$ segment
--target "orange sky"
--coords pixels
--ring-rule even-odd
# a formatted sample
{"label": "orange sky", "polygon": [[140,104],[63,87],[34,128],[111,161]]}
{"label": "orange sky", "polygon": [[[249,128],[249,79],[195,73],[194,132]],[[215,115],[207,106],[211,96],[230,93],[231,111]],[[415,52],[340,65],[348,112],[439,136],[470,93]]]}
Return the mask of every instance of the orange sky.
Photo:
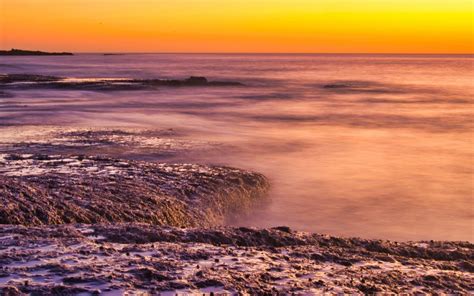
{"label": "orange sky", "polygon": [[279,52],[325,52],[434,53],[473,53],[473,5],[471,0],[169,0],[0,0],[0,47],[4,49],[17,48],[82,52]]}

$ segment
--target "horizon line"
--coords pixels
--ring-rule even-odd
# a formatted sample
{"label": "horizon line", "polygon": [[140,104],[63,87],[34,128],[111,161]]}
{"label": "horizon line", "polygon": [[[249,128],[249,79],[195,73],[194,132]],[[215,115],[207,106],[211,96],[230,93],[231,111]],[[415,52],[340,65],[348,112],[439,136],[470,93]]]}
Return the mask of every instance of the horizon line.
{"label": "horizon line", "polygon": [[369,55],[373,54],[378,55],[474,55],[474,52],[470,53],[424,53],[396,52],[237,52],[225,51],[217,52],[208,51],[199,52],[185,51],[143,51],[145,52],[137,51],[125,51],[121,52],[109,51],[71,51],[71,53],[84,54],[97,54],[95,53],[112,54],[309,54],[336,54],[341,55],[345,54],[352,55],[356,54],[359,55]]}
{"label": "horizon line", "polygon": [[[66,51],[62,50],[58,51],[54,50],[54,52],[67,52],[79,54],[246,54],[250,55],[252,54],[256,55],[261,54],[268,54],[307,55],[314,55],[318,54],[323,55],[388,55],[474,55],[474,52],[468,53],[451,53],[445,52],[441,53],[427,52],[424,53],[420,52],[419,53],[415,52],[244,52],[220,51],[222,52],[216,51],[217,52],[209,51],[196,52],[190,51],[121,51]],[[53,52],[35,49],[32,51],[36,51]],[[31,49],[22,49],[13,47],[12,49],[27,50]],[[0,49],[3,50],[8,51],[9,49]]]}

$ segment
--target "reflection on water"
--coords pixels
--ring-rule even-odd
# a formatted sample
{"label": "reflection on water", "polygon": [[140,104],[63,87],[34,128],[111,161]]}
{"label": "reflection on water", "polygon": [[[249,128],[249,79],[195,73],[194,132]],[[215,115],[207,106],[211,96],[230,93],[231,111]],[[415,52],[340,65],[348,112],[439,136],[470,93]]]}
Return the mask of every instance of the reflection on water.
{"label": "reflection on water", "polygon": [[98,92],[70,90],[15,90],[12,96],[0,97],[0,124],[41,124],[106,127],[135,126],[154,128],[173,128],[186,131],[187,137],[223,142],[231,149],[185,160],[230,165],[259,171],[267,175],[273,184],[270,200],[237,224],[260,226],[288,225],[298,229],[341,235],[398,239],[428,239],[473,240],[473,113],[472,58],[468,56],[267,55],[79,55],[70,57],[1,57],[0,73],[29,73],[81,78],[95,77],[162,78],[185,78],[192,75],[206,76],[212,80],[242,81],[247,87],[199,88],[163,88],[152,91],[132,91]]}

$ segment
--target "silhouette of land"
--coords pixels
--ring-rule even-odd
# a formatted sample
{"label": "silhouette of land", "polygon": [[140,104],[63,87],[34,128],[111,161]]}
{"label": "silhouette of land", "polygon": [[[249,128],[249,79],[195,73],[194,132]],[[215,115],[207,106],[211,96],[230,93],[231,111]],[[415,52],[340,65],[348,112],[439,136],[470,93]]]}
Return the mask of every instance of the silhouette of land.
{"label": "silhouette of land", "polygon": [[16,49],[12,48],[11,50],[0,50],[0,55],[15,56],[62,56],[66,55],[69,56],[74,54],[67,52],[52,52],[34,51],[28,50]]}

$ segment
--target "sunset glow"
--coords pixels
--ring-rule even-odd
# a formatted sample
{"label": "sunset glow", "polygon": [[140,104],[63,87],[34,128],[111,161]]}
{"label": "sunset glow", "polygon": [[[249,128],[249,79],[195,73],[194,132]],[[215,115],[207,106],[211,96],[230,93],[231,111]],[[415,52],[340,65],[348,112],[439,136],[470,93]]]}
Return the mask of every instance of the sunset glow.
{"label": "sunset glow", "polygon": [[273,1],[253,0],[173,0],[117,0],[113,1],[71,0],[0,0],[0,48],[7,49],[14,47],[48,50],[65,50],[79,52],[241,52],[324,52],[409,53],[473,53],[473,35],[472,2],[468,0],[401,0],[397,1],[379,0],[362,0],[358,1],[340,0],[277,0]]}

